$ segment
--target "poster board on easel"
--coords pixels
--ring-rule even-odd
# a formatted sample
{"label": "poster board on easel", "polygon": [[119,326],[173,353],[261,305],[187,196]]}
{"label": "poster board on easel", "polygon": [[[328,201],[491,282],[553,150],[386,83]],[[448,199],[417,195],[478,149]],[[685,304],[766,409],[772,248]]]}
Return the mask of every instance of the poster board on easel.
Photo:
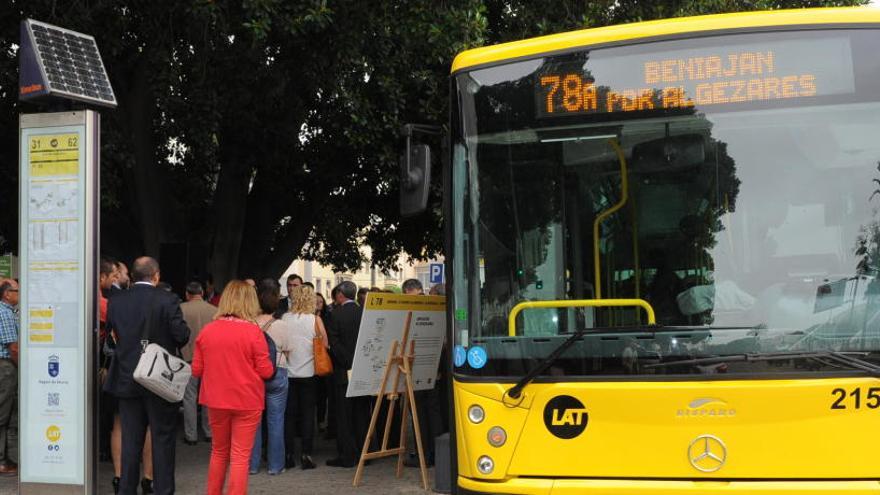
{"label": "poster board on easel", "polygon": [[[404,324],[408,314],[412,312],[412,320],[409,331],[408,345],[414,345],[414,360],[411,366],[414,391],[433,389],[435,385],[446,328],[446,299],[442,296],[407,295],[370,292],[365,301],[346,397],[377,395],[393,341],[403,343]],[[386,392],[390,392],[395,377],[393,373],[388,379]],[[403,391],[403,381],[397,380],[399,391]]]}
{"label": "poster board on easel", "polygon": [[[409,339],[413,312],[408,312],[405,319],[401,341],[392,341],[385,367],[377,390],[390,390],[377,395],[367,433],[358,462],[353,483],[355,487],[360,485],[367,461],[386,457],[397,456],[396,478],[402,477],[406,450],[406,441],[410,416],[412,417],[416,450],[420,465],[420,472],[423,488],[428,490],[427,470],[421,436],[413,382],[412,365],[415,359],[415,342]],[[382,405],[387,399],[388,405],[381,445],[378,450],[370,451],[373,438],[378,433],[377,426]],[[389,439],[398,400],[400,400],[401,420],[399,442],[398,446],[389,446]],[[403,390],[398,392],[401,385]]]}
{"label": "poster board on easel", "polygon": [[[377,396],[353,482],[354,487],[360,485],[367,460],[393,456],[398,456],[396,474],[398,478],[402,476],[407,434],[411,415],[423,489],[428,490],[427,471],[421,438],[415,394],[415,390],[428,390],[435,386],[445,331],[445,297],[433,296],[412,296],[383,293],[369,293],[366,300],[346,397],[373,395]],[[388,405],[380,448],[371,452],[370,446],[375,435],[382,405],[387,399]],[[389,446],[389,435],[399,400],[401,417],[399,445]]]}

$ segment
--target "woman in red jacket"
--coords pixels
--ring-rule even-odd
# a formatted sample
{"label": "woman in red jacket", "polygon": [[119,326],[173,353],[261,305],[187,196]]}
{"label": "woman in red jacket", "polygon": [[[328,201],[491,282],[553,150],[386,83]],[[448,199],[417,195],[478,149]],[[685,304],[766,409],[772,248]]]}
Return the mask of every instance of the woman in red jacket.
{"label": "woman in red jacket", "polygon": [[253,442],[265,404],[265,380],[273,376],[274,366],[269,357],[267,343],[260,328],[253,322],[261,312],[254,288],[242,281],[234,280],[227,284],[220,299],[216,319],[204,327],[195,341],[192,369],[193,375],[201,378],[199,403],[209,408],[209,420],[212,431],[212,451],[208,475],[208,495],[221,495],[228,467],[230,472],[227,495],[247,494],[248,466]]}

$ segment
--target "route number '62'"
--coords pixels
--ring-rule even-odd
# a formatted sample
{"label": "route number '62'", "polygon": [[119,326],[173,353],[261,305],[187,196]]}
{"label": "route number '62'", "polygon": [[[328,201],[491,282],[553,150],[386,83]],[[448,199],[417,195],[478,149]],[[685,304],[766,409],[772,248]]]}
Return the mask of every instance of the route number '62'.
{"label": "route number '62'", "polygon": [[849,391],[842,388],[834,388],[831,393],[836,398],[831,405],[830,409],[860,409],[864,406],[871,409],[877,409],[880,405],[880,388],[876,387],[870,387],[866,392],[861,388],[856,388]]}

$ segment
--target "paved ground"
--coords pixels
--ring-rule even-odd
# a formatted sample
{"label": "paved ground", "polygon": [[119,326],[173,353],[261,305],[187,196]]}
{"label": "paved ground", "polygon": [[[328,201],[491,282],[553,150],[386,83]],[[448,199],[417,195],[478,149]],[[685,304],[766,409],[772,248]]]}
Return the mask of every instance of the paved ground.
{"label": "paved ground", "polygon": [[[304,471],[297,467],[278,476],[267,476],[264,467],[261,473],[250,477],[249,494],[260,495],[277,495],[283,493],[312,494],[419,494],[430,493],[422,490],[417,468],[405,468],[402,479],[395,478],[396,457],[378,460],[366,467],[361,486],[355,489],[352,485],[355,469],[325,467],[324,461],[334,455],[334,443],[327,441],[317,442],[315,460],[320,465],[314,470]],[[187,446],[181,442],[177,450],[178,465],[176,473],[177,493],[183,495],[203,494],[211,445],[202,442],[196,446]],[[98,495],[111,494],[112,463],[100,463],[100,482]],[[17,493],[17,480],[13,478],[0,478],[0,495],[12,495]],[[433,468],[429,472],[429,488],[433,482]]]}

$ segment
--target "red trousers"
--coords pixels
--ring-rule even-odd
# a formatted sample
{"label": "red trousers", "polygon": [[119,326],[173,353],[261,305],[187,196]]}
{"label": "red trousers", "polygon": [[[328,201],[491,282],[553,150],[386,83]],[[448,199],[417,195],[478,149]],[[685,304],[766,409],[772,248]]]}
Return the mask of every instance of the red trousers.
{"label": "red trousers", "polygon": [[242,495],[247,494],[249,461],[256,431],[260,424],[262,414],[262,410],[237,410],[209,408],[209,418],[212,434],[212,450],[208,474],[207,495],[222,495],[227,469],[229,469],[229,482],[226,495]]}

